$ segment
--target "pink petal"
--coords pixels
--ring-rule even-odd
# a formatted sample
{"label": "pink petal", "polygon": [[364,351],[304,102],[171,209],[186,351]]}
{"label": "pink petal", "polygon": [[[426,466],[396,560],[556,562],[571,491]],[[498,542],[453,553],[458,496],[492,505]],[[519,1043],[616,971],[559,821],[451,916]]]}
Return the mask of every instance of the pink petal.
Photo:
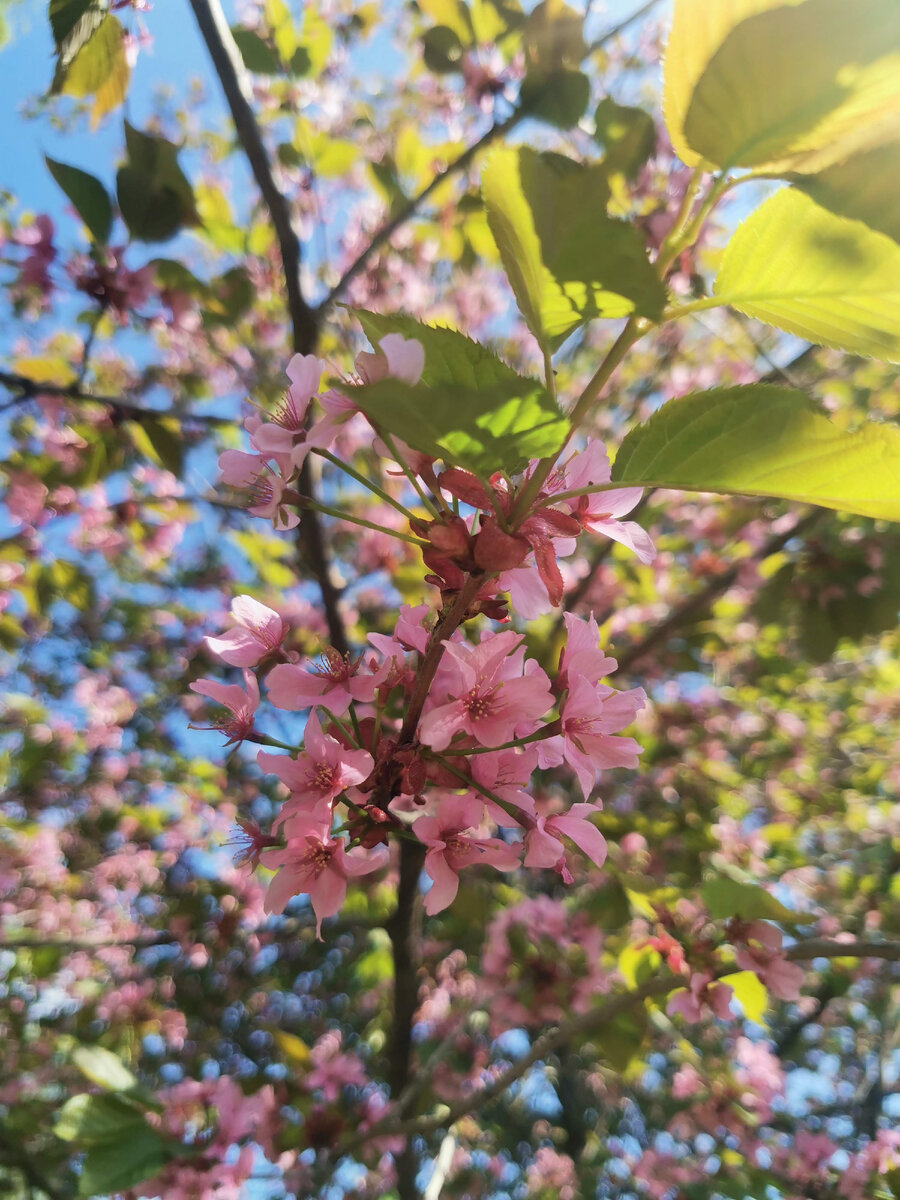
{"label": "pink petal", "polygon": [[433,887],[425,894],[424,905],[427,915],[433,915],[450,905],[457,895],[459,884],[458,876],[449,865],[443,852],[431,849],[426,856],[424,866],[427,873],[433,881]]}
{"label": "pink petal", "polygon": [[267,648],[252,634],[244,628],[232,629],[217,637],[209,635],[203,639],[207,649],[229,665],[244,667],[255,666],[268,652]]}
{"label": "pink petal", "polygon": [[594,863],[598,867],[603,867],[607,854],[607,842],[600,832],[587,818],[587,813],[577,813],[576,810],[581,809],[597,811],[588,805],[575,805],[570,812],[549,818],[554,828],[572,840]]}

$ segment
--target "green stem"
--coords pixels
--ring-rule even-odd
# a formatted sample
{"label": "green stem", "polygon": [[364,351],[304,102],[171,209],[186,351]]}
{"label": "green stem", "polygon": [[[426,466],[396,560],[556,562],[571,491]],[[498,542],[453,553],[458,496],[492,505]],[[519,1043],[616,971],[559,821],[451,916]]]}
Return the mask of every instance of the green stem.
{"label": "green stem", "polygon": [[372,480],[362,474],[330,452],[324,449],[314,448],[313,452],[324,458],[354,479],[385,502],[403,514],[409,520],[413,515],[404,505],[393,497]]}
{"label": "green stem", "polygon": [[245,740],[258,744],[278,748],[290,751],[293,755],[300,752],[299,747],[289,745],[279,740],[267,735],[252,732]]}
{"label": "green stem", "polygon": [[382,430],[381,435],[383,440],[426,509],[432,517],[438,518],[440,513],[424,491],[412,470],[400,454],[391,436]]}
{"label": "green stem", "polygon": [[702,298],[669,308],[663,313],[663,322],[666,323],[696,312],[702,311],[725,305],[728,302],[716,296]]}
{"label": "green stem", "polygon": [[350,743],[355,745],[357,748],[361,748],[361,739],[357,740],[352,730],[336,716],[325,708],[325,710],[328,720],[333,723],[339,728]]}
{"label": "green stem", "polygon": [[312,509],[326,515],[379,532],[419,547],[427,547],[429,543],[415,536],[401,532],[354,515],[340,509],[334,508],[317,501],[312,501],[305,497],[298,497],[303,507]]}

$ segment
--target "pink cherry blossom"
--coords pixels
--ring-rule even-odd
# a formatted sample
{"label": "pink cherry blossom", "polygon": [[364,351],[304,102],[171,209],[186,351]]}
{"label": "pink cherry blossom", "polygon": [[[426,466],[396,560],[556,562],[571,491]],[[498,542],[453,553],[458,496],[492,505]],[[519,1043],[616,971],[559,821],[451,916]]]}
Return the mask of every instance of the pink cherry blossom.
{"label": "pink cherry blossom", "polygon": [[546,817],[538,815],[533,826],[525,833],[526,852],[523,865],[530,867],[552,868],[562,875],[565,882],[572,882],[572,877],[566,865],[563,837],[571,839],[598,867],[602,867],[607,855],[606,840],[590,819],[598,810],[595,805],[578,803],[572,806],[567,812]]}
{"label": "pink cherry blossom", "polygon": [[314,711],[308,718],[304,735],[304,749],[296,758],[259,751],[257,760],[262,769],[278,776],[291,790],[291,799],[277,819],[275,824],[305,812],[299,805],[307,804],[315,806],[315,813],[329,815],[331,802],[346,789],[362,783],[371,772],[374,765],[372,757],[367,751],[348,749],[335,739],[323,733],[318,718]]}
{"label": "pink cherry blossom", "polygon": [[572,682],[562,712],[562,748],[558,738],[549,739],[538,746],[543,765],[552,765],[564,759],[574,770],[586,799],[593,790],[599,770],[620,767],[636,768],[642,748],[633,738],[611,736],[632,723],[636,714],[646,704],[646,694],[639,688],[621,692],[603,685],[593,685],[579,674]]}
{"label": "pink cherry blossom", "polygon": [[321,920],[338,912],[345,899],[348,879],[377,871],[387,861],[387,849],[383,845],[366,852],[347,851],[345,841],[334,838],[316,822],[292,822],[286,848],[262,852],[261,860],[266,867],[278,871],[269,886],[264,903],[266,913],[280,913],[295,894],[308,894],[316,917],[316,935],[321,940]]}
{"label": "pink cherry blossom", "polygon": [[[527,745],[520,750],[510,748],[492,753],[475,755],[470,759],[472,780],[482,788],[489,790],[515,809],[533,818],[535,811],[533,798],[522,789],[528,785],[533,771],[537,763],[537,748],[533,745]],[[481,796],[491,820],[501,827],[516,827],[520,821],[487,796]]]}
{"label": "pink cherry blossom", "polygon": [[582,618],[568,612],[564,614],[567,638],[560,660],[560,675],[567,679],[569,675],[580,675],[594,685],[617,669],[617,661],[606,655],[599,647],[600,635],[598,625],[592,614],[589,618]]}
{"label": "pink cherry blossom", "polygon": [[784,955],[781,931],[766,921],[756,920],[748,925],[741,935],[744,944],[737,947],[736,960],[741,969],[754,971],[763,983],[777,998],[788,1001],[798,999],[804,978],[803,968],[798,964],[790,962]]}
{"label": "pink cherry blossom", "polygon": [[362,658],[355,659],[339,654],[335,649],[327,649],[311,670],[301,665],[279,664],[265,677],[269,699],[276,707],[291,711],[297,711],[319,705],[338,717],[344,714],[352,701],[371,702],[381,681],[381,672],[374,673],[362,669]]}
{"label": "pink cherry blossom", "polygon": [[730,1002],[733,994],[730,986],[721,982],[714,981],[712,974],[700,972],[692,974],[688,988],[675,991],[668,1001],[667,1008],[669,1015],[679,1013],[690,1022],[700,1021],[705,1008],[711,1010],[714,1015],[725,1020],[731,1019]]}
{"label": "pink cherry blossom", "polygon": [[203,639],[209,650],[230,665],[244,667],[254,666],[269,654],[279,648],[288,630],[288,626],[276,612],[249,596],[241,595],[233,599],[230,612],[239,625],[220,636],[208,636]]}
{"label": "pink cherry blossom", "polygon": [[[524,651],[519,649],[523,637],[511,630],[488,637],[477,646],[464,642],[448,642],[442,665],[447,664],[443,679],[448,700],[431,708],[422,719],[419,735],[421,741],[436,750],[445,749],[457,733],[465,733],[484,746],[496,746],[517,736],[524,736],[537,728],[537,721],[552,705],[549,680],[539,667],[523,676]],[[437,679],[431,694],[437,692]]]}
{"label": "pink cherry blossom", "polygon": [[[642,498],[642,488],[621,488],[570,498],[566,502],[571,512],[587,530],[605,535],[632,550],[643,563],[650,563],[656,555],[655,546],[647,533],[635,522],[622,522],[620,518],[630,512]],[[608,483],[611,476],[610,464],[603,443],[594,441],[582,452],[575,456],[564,466],[562,492]]]}
{"label": "pink cherry blossom", "polygon": [[482,864],[488,864],[500,870],[511,870],[519,865],[519,849],[495,838],[483,838],[465,831],[479,827],[483,818],[483,805],[479,799],[471,795],[443,797],[434,816],[421,816],[411,826],[416,835],[428,848],[423,866],[433,881],[433,886],[426,895],[424,904],[427,914],[432,915],[447,907],[456,896],[459,884],[458,873],[463,867]]}
{"label": "pink cherry blossom", "polygon": [[243,688],[239,685],[228,685],[214,680],[204,679],[190,683],[190,690],[207,697],[229,710],[232,715],[213,724],[210,728],[218,729],[227,734],[226,745],[243,741],[252,732],[254,716],[258,707],[260,698],[259,688],[255,675],[250,671],[245,669],[243,673],[245,683]]}

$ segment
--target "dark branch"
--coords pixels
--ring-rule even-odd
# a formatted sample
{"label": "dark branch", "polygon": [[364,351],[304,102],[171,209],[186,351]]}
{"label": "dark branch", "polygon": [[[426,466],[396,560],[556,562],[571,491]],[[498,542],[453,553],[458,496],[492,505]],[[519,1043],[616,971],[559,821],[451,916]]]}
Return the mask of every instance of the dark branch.
{"label": "dark branch", "polygon": [[92,394],[83,390],[80,385],[63,386],[32,379],[18,373],[0,370],[0,385],[17,394],[9,407],[45,396],[53,396],[74,402],[93,403],[109,408],[124,418],[139,422],[145,419],[154,419],[174,415],[181,420],[209,426],[223,426],[233,424],[233,418],[171,412],[170,410],[158,410],[141,407],[119,397]]}
{"label": "dark branch", "polygon": [[871,958],[900,963],[900,941],[855,940],[847,942],[829,939],[808,939],[786,949],[785,953],[787,958],[794,961],[808,961],[817,958]]}
{"label": "dark branch", "polygon": [[[275,181],[271,162],[252,108],[252,89],[250,80],[219,0],[190,0],[191,6],[222,86],[240,143],[246,155],[275,229],[283,265],[293,348],[297,353],[308,354],[314,352],[319,332],[318,314],[311,309],[303,296],[300,277],[301,259],[300,241],[294,227],[289,203]],[[319,584],[331,644],[342,654],[350,651],[339,607],[340,591],[333,578],[321,524],[315,510],[304,509],[298,529],[301,556]],[[302,494],[314,499],[312,469],[308,458],[300,470],[298,487]]]}
{"label": "dark branch", "polygon": [[300,279],[301,255],[300,241],[294,228],[289,203],[275,182],[271,163],[252,106],[252,85],[219,0],[190,0],[192,9],[226,97],[238,137],[272,220],[279,246],[284,269],[288,306],[293,332],[294,349],[300,353],[312,353],[317,339],[317,322],[302,293]]}

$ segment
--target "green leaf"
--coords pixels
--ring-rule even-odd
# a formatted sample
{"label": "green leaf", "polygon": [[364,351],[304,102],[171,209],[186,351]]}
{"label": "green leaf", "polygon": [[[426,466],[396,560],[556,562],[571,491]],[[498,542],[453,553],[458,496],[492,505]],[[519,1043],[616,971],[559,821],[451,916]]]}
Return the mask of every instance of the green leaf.
{"label": "green leaf", "polygon": [[[49,0],[48,15],[57,51],[61,51],[68,41],[76,32],[78,26],[84,22],[86,28],[82,32],[82,45],[89,35],[86,30],[93,20],[94,28],[102,19],[108,5],[97,0]],[[75,57],[73,52],[70,57]]]}
{"label": "green leaf", "polygon": [[628,179],[634,179],[642,166],[653,153],[656,142],[656,128],[652,116],[642,109],[618,104],[607,96],[599,104],[595,113],[595,138],[605,151],[605,163],[610,169],[622,172]]}
{"label": "green leaf", "polygon": [[728,974],[720,977],[718,982],[730,986],[743,1011],[745,1018],[760,1025],[766,1026],[765,1014],[769,1001],[768,991],[757,975],[752,971],[747,970]]}
{"label": "green leaf", "polygon": [[900,361],[900,245],[860,222],[837,216],[794,187],[771,196],[739,226],[726,248],[714,289],[716,299],[750,316],[814,342],[894,362]]}
{"label": "green leaf", "polygon": [[668,401],[646,423],[633,429],[623,441],[612,468],[612,480],[624,484],[780,498],[900,522],[900,428],[870,421],[854,432],[845,432],[816,410],[804,393],[772,385],[756,384],[691,394]]}
{"label": "green leaf", "polygon": [[134,237],[146,242],[166,241],[184,227],[196,225],[199,219],[193,190],[177,161],[178,147],[161,136],[140,131],[126,121],[125,132],[128,161],[117,173],[117,198],[122,217]]}
{"label": "green leaf", "polygon": [[684,137],[684,122],[696,87],[711,59],[733,29],[750,16],[789,4],[797,4],[802,0],[714,0],[675,0],[671,29],[665,52],[663,107],[667,129],[674,149],[684,163],[692,167],[700,163],[700,156],[690,146]]}
{"label": "green leaf", "polygon": [[583,16],[561,0],[542,0],[528,15],[522,30],[522,41],[528,69],[540,74],[547,75],[562,67],[577,67],[588,52],[583,33]]}
{"label": "green leaf", "polygon": [[140,422],[134,421],[126,422],[133,444],[141,455],[180,478],[183,470],[184,444],[180,423],[172,417],[161,416],[160,418],[142,418]]}
{"label": "green leaf", "polygon": [[399,437],[415,449],[471,471],[484,478],[502,468],[511,473],[520,469],[528,459],[554,454],[561,446],[568,430],[568,423],[541,382],[516,377],[475,388],[446,382],[432,387],[423,382],[412,386],[392,378],[366,386],[338,385],[382,431]]}
{"label": "green leaf", "polygon": [[102,1047],[96,1046],[79,1046],[72,1055],[72,1060],[76,1066],[91,1082],[112,1092],[125,1092],[137,1086],[137,1079],[116,1055]]}
{"label": "green leaf", "polygon": [[548,74],[541,72],[529,72],[522,81],[519,100],[522,107],[527,109],[529,116],[542,120],[558,128],[567,129],[574,127],[585,113],[590,97],[590,81],[582,71],[561,67]]}
{"label": "green leaf", "polygon": [[153,1176],[172,1159],[172,1152],[158,1135],[148,1127],[130,1133],[126,1140],[91,1148],[84,1158],[79,1179],[78,1196],[89,1198],[122,1192]]}
{"label": "green leaf", "polygon": [[83,1093],[71,1097],[60,1111],[53,1129],[56,1136],[63,1140],[77,1143],[82,1147],[93,1146],[118,1141],[148,1128],[142,1112],[117,1095],[99,1095]]}
{"label": "green leaf", "polygon": [[620,953],[618,961],[618,969],[629,990],[635,990],[653,977],[659,969],[662,960],[658,951],[651,946],[629,944]]}
{"label": "green leaf", "polygon": [[281,60],[275,50],[255,31],[239,27],[232,27],[231,32],[245,66],[252,73],[267,75],[281,75],[284,70]]}
{"label": "green leaf", "polygon": [[112,205],[108,194],[100,181],[93,176],[77,168],[60,163],[45,156],[45,162],[52,175],[74,207],[96,242],[104,245],[108,240],[112,222]]}
{"label": "green leaf", "polygon": [[813,172],[898,136],[900,129],[900,6],[893,0],[810,0],[753,15],[733,28],[709,60],[692,93],[684,124],[686,142],[703,160],[724,168],[735,166]]}
{"label": "green leaf", "polygon": [[[101,15],[91,10],[76,28],[79,38],[83,29],[86,35],[80,45],[75,49],[74,34],[67,39],[66,48],[59,56],[56,73],[51,88],[53,94],[62,93],[78,97],[93,96],[92,124],[96,125],[100,118],[124,102],[130,76],[130,69],[125,51],[124,30],[117,18],[111,15]],[[70,48],[76,51],[69,58]]]}
{"label": "green leaf", "polygon": [[841,216],[861,220],[871,228],[900,242],[900,204],[897,197],[900,192],[900,140],[854,156],[846,161],[832,166],[814,176],[798,178],[794,181],[820,205]]}
{"label": "green leaf", "polygon": [[491,229],[522,315],[544,349],[554,350],[580,325],[596,317],[619,318],[635,313],[657,320],[665,302],[665,290],[650,264],[640,234],[628,224],[602,215],[608,194],[605,170],[597,165],[582,165],[556,154],[542,154],[525,147],[516,149],[502,148],[492,152],[482,175],[482,192]]}
{"label": "green leaf", "polygon": [[372,345],[377,346],[383,336],[394,333],[420,341],[425,353],[425,362],[421,382],[430,388],[447,384],[476,389],[501,384],[521,387],[526,393],[541,385],[537,380],[520,376],[487,347],[452,328],[425,324],[410,316],[400,313],[384,315],[361,309],[348,308],[349,312],[359,320]]}
{"label": "green leaf", "polygon": [[459,36],[454,29],[445,25],[438,25],[427,30],[422,38],[423,57],[426,65],[430,70],[438,74],[452,73],[459,70],[462,53],[464,48]]}
{"label": "green leaf", "polygon": [[725,920],[737,917],[746,921],[762,919],[791,924],[802,923],[809,919],[806,915],[789,909],[763,888],[754,882],[741,880],[728,875],[719,875],[703,884],[700,891],[701,897],[712,918]]}

